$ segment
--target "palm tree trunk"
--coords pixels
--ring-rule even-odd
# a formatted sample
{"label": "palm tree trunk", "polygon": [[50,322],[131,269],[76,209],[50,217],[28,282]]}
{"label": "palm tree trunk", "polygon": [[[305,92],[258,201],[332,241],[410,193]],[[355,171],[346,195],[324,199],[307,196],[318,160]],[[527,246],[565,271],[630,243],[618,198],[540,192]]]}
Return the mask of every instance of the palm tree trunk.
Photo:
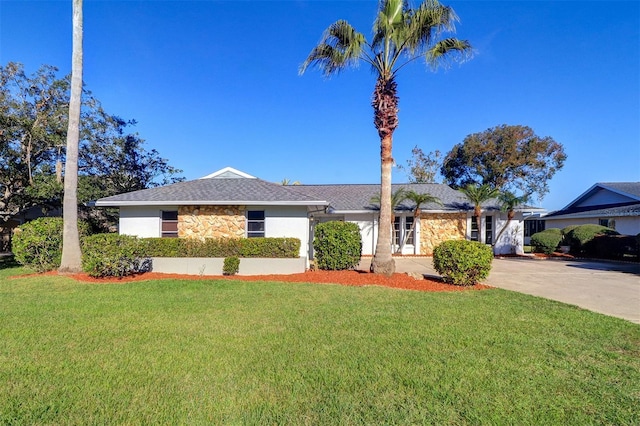
{"label": "palm tree trunk", "polygon": [[82,271],[81,260],[81,252],[77,222],[78,218],[77,195],[78,173],[79,129],[82,86],[83,60],[83,25],[82,0],[73,0],[73,42],[72,65],[71,94],[70,98],[66,158],[64,182],[63,217],[63,244],[61,264],[59,273],[73,273]]}
{"label": "palm tree trunk", "polygon": [[380,216],[375,253],[371,265],[371,272],[382,274],[389,276],[395,272],[395,263],[392,256],[391,243],[392,239],[391,206],[391,172],[393,161],[391,156],[392,136],[389,135],[381,140],[381,187]]}
{"label": "palm tree trunk", "polygon": [[392,153],[393,133],[398,124],[398,106],[397,85],[392,76],[380,76],[377,80],[373,95],[372,106],[374,110],[374,124],[379,134],[381,146],[381,181],[380,204],[380,217],[378,229],[378,237],[374,256],[371,265],[372,272],[391,276],[395,271],[395,263],[392,256],[392,225],[391,218],[392,214],[391,197],[391,171],[393,163]]}

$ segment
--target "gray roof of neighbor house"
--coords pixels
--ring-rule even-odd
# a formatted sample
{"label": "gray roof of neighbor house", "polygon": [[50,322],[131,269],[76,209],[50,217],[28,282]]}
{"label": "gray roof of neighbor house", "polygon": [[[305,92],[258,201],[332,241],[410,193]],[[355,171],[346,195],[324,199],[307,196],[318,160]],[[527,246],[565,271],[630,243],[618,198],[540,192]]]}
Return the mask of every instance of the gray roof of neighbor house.
{"label": "gray roof of neighbor house", "polygon": [[160,187],[125,193],[103,198],[96,201],[95,206],[184,205],[294,205],[327,205],[326,200],[316,199],[308,195],[292,186],[285,186],[254,178],[203,178]]}
{"label": "gray roof of neighbor house", "polygon": [[[562,209],[548,214],[543,219],[567,219],[593,217],[609,217],[640,216],[640,182],[608,182],[606,183],[596,183],[566,206]],[[621,197],[616,202],[612,202],[605,204],[582,206],[575,207],[588,199],[598,192],[603,190],[609,191]]]}

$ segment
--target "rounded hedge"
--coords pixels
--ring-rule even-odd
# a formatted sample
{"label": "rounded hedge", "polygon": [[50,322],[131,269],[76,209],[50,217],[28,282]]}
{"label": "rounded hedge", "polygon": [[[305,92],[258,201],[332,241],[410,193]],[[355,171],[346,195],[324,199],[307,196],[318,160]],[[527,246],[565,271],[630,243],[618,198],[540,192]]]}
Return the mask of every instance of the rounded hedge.
{"label": "rounded hedge", "polygon": [[360,230],[357,224],[349,222],[335,221],[331,221],[318,224],[315,228],[315,234],[313,244],[315,260],[318,268],[324,270],[343,270],[356,268],[361,258],[362,244]]}
{"label": "rounded hedge", "polygon": [[597,235],[619,235],[618,232],[610,228],[604,226],[593,224],[582,225],[576,226],[569,230],[565,235],[565,240],[571,247],[571,251],[575,253],[584,253],[589,251],[589,245]]}
{"label": "rounded hedge", "polygon": [[488,245],[483,244],[475,241],[459,240],[450,240],[442,243],[435,247],[433,253],[433,263],[436,270],[443,278],[445,282],[457,285],[466,286],[471,286],[486,278],[489,274],[493,257],[492,248]]}
{"label": "rounded hedge", "polygon": [[[62,254],[63,232],[63,219],[60,217],[42,217],[26,223],[16,228],[12,237],[12,251],[17,261],[23,265],[33,269],[38,272],[43,272],[57,269],[60,266]],[[81,238],[89,234],[89,226],[86,222],[78,221],[78,228]]]}
{"label": "rounded hedge", "polygon": [[534,252],[541,253],[549,254],[553,253],[563,240],[563,234],[561,230],[557,228],[550,228],[543,231],[536,233],[531,236],[531,244]]}

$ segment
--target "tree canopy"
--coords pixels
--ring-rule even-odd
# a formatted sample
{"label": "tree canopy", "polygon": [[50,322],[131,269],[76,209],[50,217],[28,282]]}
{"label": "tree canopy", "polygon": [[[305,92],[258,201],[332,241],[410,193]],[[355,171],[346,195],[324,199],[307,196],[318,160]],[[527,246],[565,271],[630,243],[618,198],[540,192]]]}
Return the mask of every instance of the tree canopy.
{"label": "tree canopy", "polygon": [[[30,207],[37,206],[47,209],[61,208],[69,108],[70,77],[57,78],[58,69],[46,64],[31,75],[27,75],[22,64],[11,62],[4,66],[0,66],[0,226],[15,215]],[[136,121],[127,121],[106,112],[95,97],[85,87],[83,91],[80,127],[78,169],[78,201],[80,205],[97,198],[184,180],[179,176],[182,171],[172,167],[155,149],[145,150],[143,139],[129,129]]]}
{"label": "tree canopy", "polygon": [[538,137],[530,127],[519,125],[501,125],[481,132],[468,135],[461,144],[456,144],[445,157],[441,171],[446,183],[457,189],[471,185],[487,185],[500,191],[520,192],[531,195],[536,194],[540,200],[548,193],[548,181],[563,167],[566,156],[562,145],[550,137]]}
{"label": "tree canopy", "polygon": [[442,155],[440,151],[436,150],[425,154],[422,149],[416,146],[412,149],[412,158],[406,161],[407,165],[398,165],[399,169],[406,172],[410,183],[440,183],[438,177],[442,164]]}

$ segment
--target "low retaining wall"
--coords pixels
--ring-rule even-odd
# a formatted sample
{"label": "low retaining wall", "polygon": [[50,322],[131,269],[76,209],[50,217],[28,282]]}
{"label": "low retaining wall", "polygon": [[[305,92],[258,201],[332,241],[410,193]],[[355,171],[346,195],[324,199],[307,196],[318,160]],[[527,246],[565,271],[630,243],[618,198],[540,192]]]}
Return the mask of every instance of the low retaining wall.
{"label": "low retaining wall", "polygon": [[[223,268],[224,258],[177,258],[153,257],[151,270],[154,272],[183,274],[194,275],[223,275]],[[305,272],[307,263],[306,257],[301,257],[297,258],[240,258],[240,262],[238,275],[257,275],[280,274],[292,274]]]}

